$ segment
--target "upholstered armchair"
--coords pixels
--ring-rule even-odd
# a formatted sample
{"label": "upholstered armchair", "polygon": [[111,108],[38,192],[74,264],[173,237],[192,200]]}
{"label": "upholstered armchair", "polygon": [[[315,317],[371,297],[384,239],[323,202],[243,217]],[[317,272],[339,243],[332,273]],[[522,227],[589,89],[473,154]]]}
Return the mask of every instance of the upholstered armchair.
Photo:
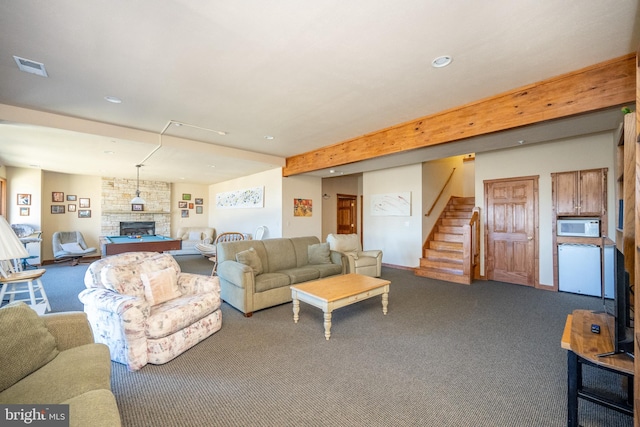
{"label": "upholstered armchair", "polygon": [[381,277],[382,255],[382,250],[371,250],[363,251],[357,234],[329,234],[326,241],[329,243],[331,250],[339,252],[346,256],[348,263],[345,273],[353,273],[365,275],[373,277]]}
{"label": "upholstered armchair", "polygon": [[85,256],[93,254],[97,252],[96,248],[88,246],[85,241],[81,232],[77,231],[62,231],[53,233],[52,239],[52,243],[54,258],[56,262],[72,261],[72,265],[77,265],[79,259]]}
{"label": "upholstered armchair", "polygon": [[193,254],[197,254],[200,252],[196,249],[196,245],[203,244],[207,245],[213,243],[215,238],[216,232],[215,228],[209,227],[180,227],[175,238],[182,240],[181,251],[176,251],[184,254],[188,253]]}
{"label": "upholstered armchair", "polygon": [[110,348],[111,360],[127,365],[130,370],[137,370],[148,364],[162,364],[168,362],[220,329],[222,320],[219,278],[182,272],[178,264],[170,254],[151,252],[129,252],[104,258],[94,262],[89,267],[84,278],[86,289],[79,294],[93,331],[96,342],[104,343]]}

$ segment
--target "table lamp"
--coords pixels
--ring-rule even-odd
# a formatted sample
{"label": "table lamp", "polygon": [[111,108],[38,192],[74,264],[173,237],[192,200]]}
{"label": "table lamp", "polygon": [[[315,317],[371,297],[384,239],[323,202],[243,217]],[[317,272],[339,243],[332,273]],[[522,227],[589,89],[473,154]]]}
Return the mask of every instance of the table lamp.
{"label": "table lamp", "polygon": [[7,278],[12,271],[11,262],[15,260],[28,257],[29,255],[26,249],[4,217],[0,216],[0,273],[3,277]]}

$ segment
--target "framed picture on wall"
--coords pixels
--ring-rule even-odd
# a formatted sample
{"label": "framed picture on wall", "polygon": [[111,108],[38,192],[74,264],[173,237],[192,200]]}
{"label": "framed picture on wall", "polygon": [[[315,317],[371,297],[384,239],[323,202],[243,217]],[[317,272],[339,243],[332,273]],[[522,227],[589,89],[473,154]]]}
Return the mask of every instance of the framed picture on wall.
{"label": "framed picture on wall", "polygon": [[179,209],[186,209],[188,206],[188,202],[184,201],[179,201],[178,204]]}
{"label": "framed picture on wall", "polygon": [[186,210],[181,210],[181,217],[184,218],[188,218],[189,216],[189,210],[185,209]]}
{"label": "framed picture on wall", "polygon": [[203,198],[195,198],[194,200],[196,205],[203,205]]}
{"label": "framed picture on wall", "polygon": [[52,192],[52,202],[64,202],[64,192]]}
{"label": "framed picture on wall", "polygon": [[21,207],[20,210],[20,216],[29,216],[30,214],[30,208],[28,207]]}
{"label": "framed picture on wall", "polygon": [[183,193],[182,196],[182,200],[186,200],[187,201],[191,200],[191,194]]}
{"label": "framed picture on wall", "polygon": [[17,197],[17,204],[20,205],[31,205],[31,194],[18,194]]}
{"label": "framed picture on wall", "polygon": [[133,204],[131,205],[132,211],[143,211],[144,205],[142,204]]}
{"label": "framed picture on wall", "polygon": [[67,195],[66,198],[67,201],[77,201],[77,196],[75,195]]}
{"label": "framed picture on wall", "polygon": [[51,205],[51,214],[64,214],[65,212],[65,206],[63,205]]}
{"label": "framed picture on wall", "polygon": [[196,214],[203,214],[203,206],[196,206]]}
{"label": "framed picture on wall", "polygon": [[69,204],[67,207],[68,212],[76,212],[76,205],[74,204]]}
{"label": "framed picture on wall", "polygon": [[90,206],[90,199],[88,198],[80,198],[79,201],[79,208],[89,208]]}
{"label": "framed picture on wall", "polygon": [[79,209],[78,212],[78,218],[91,218],[91,210],[87,209]]}

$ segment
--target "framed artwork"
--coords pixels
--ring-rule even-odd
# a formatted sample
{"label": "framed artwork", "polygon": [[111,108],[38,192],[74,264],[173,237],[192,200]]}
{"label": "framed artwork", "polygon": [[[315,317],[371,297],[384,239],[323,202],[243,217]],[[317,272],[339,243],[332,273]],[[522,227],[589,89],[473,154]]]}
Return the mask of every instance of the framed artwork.
{"label": "framed artwork", "polygon": [[411,192],[398,192],[400,193],[376,194],[370,195],[371,205],[371,216],[411,216]]}
{"label": "framed artwork", "polygon": [[203,214],[203,206],[196,206],[196,214]]}
{"label": "framed artwork", "polygon": [[30,214],[30,208],[28,207],[21,207],[20,210],[20,216],[29,216]]}
{"label": "framed artwork", "polygon": [[64,214],[65,212],[65,206],[63,205],[51,205],[51,214]]}
{"label": "framed artwork", "polygon": [[203,205],[203,198],[195,198],[194,201],[195,199],[195,204],[198,205]]}
{"label": "framed artwork", "polygon": [[87,209],[79,209],[78,212],[78,218],[91,218],[91,210]]}
{"label": "framed artwork", "polygon": [[182,200],[186,200],[187,201],[191,200],[191,194],[183,193],[182,196]]}
{"label": "framed artwork", "polygon": [[312,199],[300,199],[296,198],[294,201],[294,216],[311,217],[312,215]]}
{"label": "framed artwork", "polygon": [[76,205],[74,204],[69,204],[67,207],[68,212],[76,212]]}
{"label": "framed artwork", "polygon": [[134,211],[143,211],[144,209],[143,210],[144,205],[142,204],[132,204],[131,206],[131,210]]}
{"label": "framed artwork", "polygon": [[17,204],[20,205],[31,205],[31,194],[18,194],[17,197]]}
{"label": "framed artwork", "polygon": [[189,203],[189,209],[194,209],[194,203]]}
{"label": "framed artwork", "polygon": [[67,201],[77,201],[77,196],[75,195],[67,195],[66,198]]}
{"label": "framed artwork", "polygon": [[178,204],[179,209],[186,209],[188,206],[188,202],[184,201],[179,201]]}
{"label": "framed artwork", "polygon": [[89,208],[90,206],[90,199],[88,198],[79,198],[79,208]]}
{"label": "framed artwork", "polygon": [[189,216],[189,210],[186,209],[181,211],[181,217],[184,218],[188,218]]}
{"label": "framed artwork", "polygon": [[64,193],[62,192],[52,192],[52,202],[64,202]]}

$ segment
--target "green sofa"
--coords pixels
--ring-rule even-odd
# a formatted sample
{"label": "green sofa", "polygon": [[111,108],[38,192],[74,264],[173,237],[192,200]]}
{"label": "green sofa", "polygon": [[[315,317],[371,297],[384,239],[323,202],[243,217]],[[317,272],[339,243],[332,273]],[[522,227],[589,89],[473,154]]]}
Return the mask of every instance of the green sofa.
{"label": "green sofa", "polygon": [[303,282],[345,273],[345,263],[343,254],[330,250],[328,243],[321,243],[316,236],[307,237],[279,238],[260,240],[247,240],[218,243],[216,248],[218,265],[217,271],[220,281],[222,299],[249,317],[255,311],[292,301],[290,286]]}
{"label": "green sofa", "polygon": [[[111,364],[108,346],[94,343],[93,335],[85,313],[81,312],[70,312],[39,315],[23,302],[16,302],[0,308],[0,335],[2,342],[0,353],[0,364],[2,371],[0,378],[0,404],[19,404],[27,411],[29,405],[45,405],[60,404],[69,405],[69,426],[113,427],[122,425],[115,398],[111,391]],[[4,415],[0,414],[1,425]]]}

